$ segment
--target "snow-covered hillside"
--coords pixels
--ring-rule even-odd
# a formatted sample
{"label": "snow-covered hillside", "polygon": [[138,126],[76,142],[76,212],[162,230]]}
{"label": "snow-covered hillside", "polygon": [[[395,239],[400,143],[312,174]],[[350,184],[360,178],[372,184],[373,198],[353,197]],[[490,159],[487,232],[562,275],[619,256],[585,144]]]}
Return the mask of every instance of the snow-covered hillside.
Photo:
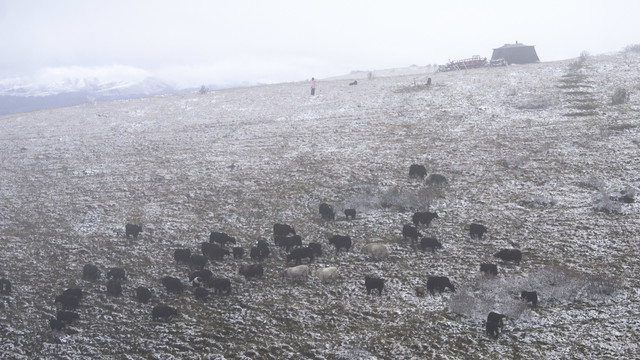
{"label": "snow-covered hillside", "polygon": [[[100,103],[0,117],[0,277],[12,280],[12,294],[0,296],[0,351],[5,358],[250,359],[534,358],[555,359],[634,358],[640,351],[639,259],[640,205],[609,200],[609,195],[622,191],[632,193],[640,187],[639,54],[627,53],[592,57],[580,65],[575,60],[455,72],[381,76],[349,86],[349,79],[319,80],[316,96],[309,96],[309,83],[294,83]],[[272,246],[263,278],[246,281],[237,268],[251,259],[215,261],[208,265],[215,275],[232,279],[232,295],[211,295],[207,302],[196,300],[190,288],[181,295],[167,294],[159,279],[170,274],[187,283],[190,267],[173,261],[173,250],[186,247],[197,254],[212,230],[229,233],[247,252],[259,237],[270,238],[274,222],[292,224],[305,242],[321,242],[325,253],[310,265],[312,269],[337,265],[341,277],[326,285],[314,277],[298,283],[281,279],[287,255]],[[421,251],[402,238],[402,228],[417,210],[437,211],[439,218],[421,232],[444,243],[435,253]],[[77,311],[81,318],[62,331],[50,331],[48,320],[56,314],[55,296],[70,287],[81,287],[85,294]],[[481,262],[496,262],[492,255],[502,248],[520,248],[524,256],[520,265],[498,262],[498,278],[484,278],[478,270]],[[417,297],[414,290],[433,275],[449,276],[457,291]],[[107,296],[104,274],[111,267],[123,267],[129,272],[122,297]],[[409,165],[416,163],[448,178],[447,186],[434,186],[408,176]],[[504,333],[496,340],[484,334],[484,321],[489,310],[507,314]],[[151,308],[162,302],[178,308],[180,314],[167,323],[151,321]],[[385,243],[390,250],[389,259],[374,261],[359,252],[365,243]],[[326,240],[333,234],[349,234],[355,242],[350,252],[336,253]],[[371,274],[387,279],[383,294],[366,295],[364,276]],[[95,263],[104,273],[97,283],[81,280],[82,266]],[[536,290],[541,298],[534,310],[517,299],[520,290]],[[338,209],[336,221],[321,221],[317,206],[324,201]],[[134,289],[141,285],[152,288],[154,298],[146,305],[135,301]],[[489,230],[482,239],[470,239],[467,228],[471,222],[482,222]],[[125,223],[141,223],[144,231],[137,240],[124,237]],[[618,87],[631,92],[629,103],[612,106],[611,97]],[[341,209],[354,207],[359,212],[356,220],[346,220]]]}

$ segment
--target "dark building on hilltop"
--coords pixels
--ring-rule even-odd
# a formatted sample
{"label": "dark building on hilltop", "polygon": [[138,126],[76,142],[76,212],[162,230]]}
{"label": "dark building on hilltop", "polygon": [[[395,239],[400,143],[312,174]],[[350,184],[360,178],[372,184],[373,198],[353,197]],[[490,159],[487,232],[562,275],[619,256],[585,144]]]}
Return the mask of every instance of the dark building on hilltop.
{"label": "dark building on hilltop", "polygon": [[502,47],[493,49],[493,53],[491,61],[502,59],[508,64],[524,64],[538,62],[540,61],[535,50],[534,46],[529,46],[522,44],[516,43],[514,44],[506,44]]}

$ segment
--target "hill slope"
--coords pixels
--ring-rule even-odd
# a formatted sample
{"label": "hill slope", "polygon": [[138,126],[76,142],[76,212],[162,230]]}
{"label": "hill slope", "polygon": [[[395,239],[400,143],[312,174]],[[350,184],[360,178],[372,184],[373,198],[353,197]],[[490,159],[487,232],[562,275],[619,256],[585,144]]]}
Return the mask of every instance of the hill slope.
{"label": "hill slope", "polygon": [[[0,348],[10,358],[109,357],[127,353],[128,358],[264,358],[268,359],[481,358],[628,358],[637,355],[640,324],[638,241],[640,237],[639,205],[608,200],[611,193],[640,187],[638,99],[614,107],[609,99],[617,87],[636,92],[638,54],[593,57],[579,67],[570,61],[423,75],[377,77],[349,87],[346,80],[320,81],[316,97],[309,97],[308,84],[296,83],[92,104],[1,117],[0,218],[0,276],[12,280],[14,290],[0,298]],[[197,253],[211,231],[228,232],[246,251],[261,237],[270,238],[276,221],[293,225],[305,242],[320,242],[325,252],[310,267],[338,266],[341,277],[333,284],[322,284],[315,278],[291,284],[280,277],[286,266],[285,253],[273,248],[262,279],[246,281],[237,268],[251,259],[215,261],[207,266],[218,276],[232,279],[233,294],[213,296],[205,303],[194,298],[190,289],[181,295],[167,294],[159,280],[166,275],[176,276],[186,283],[190,268],[173,260],[173,249],[188,248]],[[421,251],[402,238],[402,227],[415,211],[430,209],[441,216],[421,233],[439,238],[444,248],[433,253]],[[56,314],[55,296],[70,286],[84,288],[79,320],[62,332],[51,332],[47,320]],[[80,280],[84,263],[94,263],[104,272],[114,266],[128,270],[123,297],[107,296],[104,276],[95,283]],[[521,264],[498,263],[499,275],[493,280],[479,275],[480,262],[495,262],[492,253],[512,246],[524,252]],[[413,290],[433,275],[449,276],[457,292],[419,298]],[[508,315],[504,333],[495,341],[484,334],[484,318],[492,309]],[[407,176],[413,162],[448,178],[448,184],[440,188]],[[167,323],[151,321],[151,307],[162,302],[179,308],[179,315]],[[391,251],[388,260],[374,261],[359,252],[369,242],[385,243]],[[383,295],[366,295],[363,278],[370,273],[387,279]],[[326,239],[333,234],[349,234],[355,242],[350,252],[335,252]],[[516,298],[519,290],[538,290],[540,305],[532,310]],[[322,221],[317,213],[320,202],[331,203],[338,211],[336,221]],[[136,303],[133,290],[141,284],[154,290],[150,305]],[[490,229],[483,239],[469,239],[467,226],[479,221]],[[125,223],[142,223],[144,231],[136,241],[123,235]],[[352,207],[358,209],[357,219],[347,221],[340,211]],[[434,85],[423,85],[430,76]]]}

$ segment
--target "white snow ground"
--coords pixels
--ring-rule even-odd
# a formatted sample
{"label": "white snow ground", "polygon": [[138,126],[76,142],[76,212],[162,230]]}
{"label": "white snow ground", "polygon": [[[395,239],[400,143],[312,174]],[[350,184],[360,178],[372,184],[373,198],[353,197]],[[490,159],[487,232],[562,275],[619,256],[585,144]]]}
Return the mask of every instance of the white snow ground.
{"label": "white snow ground", "polygon": [[[0,275],[13,281],[13,293],[0,296],[0,357],[30,358],[377,359],[403,358],[482,359],[504,358],[587,359],[632,358],[640,354],[639,206],[609,201],[608,193],[640,187],[639,53],[593,56],[581,65],[576,60],[444,73],[392,73],[348,86],[349,79],[319,80],[317,95],[311,98],[307,82],[101,103],[0,117]],[[247,281],[236,273],[239,265],[250,259],[218,261],[208,265],[216,275],[232,278],[233,295],[212,297],[204,304],[189,292],[169,296],[158,279],[169,274],[186,281],[190,268],[173,262],[173,249],[186,246],[197,252],[211,230],[229,232],[247,251],[259,237],[270,237],[275,221],[293,225],[306,242],[321,242],[326,253],[310,267],[338,266],[342,277],[334,284],[321,284],[315,277],[301,283],[288,283],[279,276],[286,263],[280,251],[266,261],[263,279]],[[401,226],[410,221],[413,210],[436,210],[441,217],[422,233],[435,236],[444,244],[435,254],[418,250],[402,239]],[[54,297],[66,288],[78,286],[85,291],[78,321],[62,332],[50,331],[47,320],[56,313]],[[82,265],[92,262],[105,271],[118,265],[129,271],[122,298],[107,297],[104,277],[95,284],[81,280]],[[518,247],[524,254],[521,265],[499,263],[499,277],[489,280],[479,275],[479,263],[496,260],[491,255],[504,247]],[[456,292],[418,298],[413,289],[431,275],[447,275],[456,286]],[[411,163],[425,164],[429,172],[446,175],[449,186],[437,188],[407,177]],[[329,202],[338,210],[354,206],[359,212],[357,220],[347,222],[339,210],[337,221],[323,222],[317,213],[320,202]],[[484,320],[491,309],[510,315],[498,341],[484,335]],[[360,254],[359,249],[369,241],[388,244],[391,258],[377,263]],[[151,308],[162,301],[178,308],[181,314],[168,323],[151,321]],[[333,234],[350,234],[355,241],[351,252],[336,254],[326,240]],[[382,296],[365,294],[364,275],[374,273],[388,280]],[[519,290],[538,290],[540,306],[532,310],[516,298]],[[141,284],[153,289],[154,297],[148,306],[135,302],[133,289]],[[477,220],[490,229],[482,240],[471,240],[465,227]],[[145,231],[137,241],[123,237],[125,223],[142,223]],[[617,87],[632,92],[629,103],[613,106],[610,99]],[[429,76],[434,85],[423,86]]]}

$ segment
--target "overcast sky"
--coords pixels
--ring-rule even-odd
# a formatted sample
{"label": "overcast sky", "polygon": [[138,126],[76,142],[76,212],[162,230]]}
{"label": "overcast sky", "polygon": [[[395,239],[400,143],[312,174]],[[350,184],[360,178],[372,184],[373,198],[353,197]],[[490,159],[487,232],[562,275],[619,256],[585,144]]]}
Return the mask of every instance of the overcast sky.
{"label": "overcast sky", "polygon": [[0,0],[0,78],[27,77],[35,81],[54,81],[58,77],[79,74],[83,76],[137,78],[154,76],[178,86],[191,86],[242,81],[274,83],[342,75],[356,70],[371,70],[414,65],[438,64],[475,55],[491,57],[492,49],[516,41],[535,46],[541,62],[578,57],[582,51],[597,54],[620,51],[627,45],[640,43],[640,1],[630,0],[593,1],[589,0],[521,1],[462,0],[452,1],[402,0],[376,1],[324,0],[318,1],[290,0],[148,0]]}

